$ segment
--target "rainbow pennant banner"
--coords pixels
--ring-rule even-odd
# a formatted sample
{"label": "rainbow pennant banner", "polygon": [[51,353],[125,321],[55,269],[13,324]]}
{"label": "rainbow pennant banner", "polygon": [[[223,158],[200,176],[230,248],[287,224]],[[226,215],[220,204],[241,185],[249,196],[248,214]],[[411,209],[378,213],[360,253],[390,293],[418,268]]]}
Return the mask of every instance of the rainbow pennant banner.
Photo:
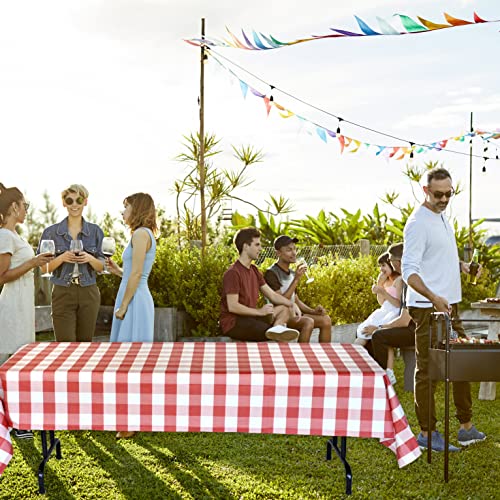
{"label": "rainbow pennant banner", "polygon": [[197,46],[237,48],[241,49],[258,51],[279,49],[284,47],[317,40],[350,37],[394,36],[409,35],[469,25],[500,22],[500,20],[484,20],[474,11],[472,21],[457,18],[443,12],[446,23],[437,23],[417,16],[418,21],[406,15],[396,13],[392,17],[399,19],[400,29],[394,26],[392,19],[387,20],[377,16],[378,28],[374,29],[359,17],[354,15],[361,32],[355,32],[337,28],[329,28],[333,33],[322,35],[314,35],[289,41],[280,41],[270,34],[264,34],[255,30],[247,31],[241,30],[243,38],[238,38],[233,32],[226,28],[230,38],[222,39],[209,37],[205,38],[196,38],[184,39],[187,43]]}

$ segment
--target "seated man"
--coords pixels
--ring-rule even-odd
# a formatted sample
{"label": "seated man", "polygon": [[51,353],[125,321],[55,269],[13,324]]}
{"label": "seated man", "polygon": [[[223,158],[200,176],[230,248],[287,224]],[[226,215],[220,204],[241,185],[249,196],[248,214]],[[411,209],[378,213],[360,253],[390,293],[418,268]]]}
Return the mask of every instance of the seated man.
{"label": "seated man", "polygon": [[307,268],[306,264],[302,264],[294,271],[290,269],[290,264],[296,263],[297,257],[297,253],[295,244],[298,240],[285,235],[280,235],[274,242],[274,246],[278,258],[277,262],[266,271],[264,275],[266,281],[271,288],[279,293],[286,298],[292,301],[293,305],[290,313],[291,317],[288,321],[287,325],[300,331],[299,342],[309,343],[313,328],[317,327],[320,329],[319,338],[319,342],[324,343],[331,342],[331,319],[326,313],[325,309],[320,305],[313,309],[301,301],[296,294],[296,288],[300,280],[306,272]]}
{"label": "seated man", "polygon": [[[238,340],[249,341],[264,341],[268,339],[287,342],[294,340],[298,337],[299,332],[286,326],[292,304],[290,300],[272,290],[266,283],[262,275],[252,261],[258,258],[261,251],[260,233],[257,229],[250,227],[239,230],[235,236],[234,242],[239,253],[239,258],[225,273],[223,279],[223,288],[221,298],[221,305],[220,326],[223,334]],[[257,309],[259,290],[272,302]]]}
{"label": "seated man", "polygon": [[[385,369],[392,384],[396,384],[396,378],[393,369],[393,360],[394,362],[393,348],[398,347],[408,347],[415,346],[415,325],[412,320],[406,307],[406,301],[405,301],[407,285],[403,281],[403,286],[401,294],[401,306],[399,316],[393,320],[385,324],[377,325],[369,325],[364,328],[364,333],[368,335],[372,334],[371,341],[371,346],[374,359],[378,362],[381,367]],[[401,273],[401,260],[403,252],[403,243],[398,243],[390,246],[388,250],[389,256],[389,262],[397,273]]]}

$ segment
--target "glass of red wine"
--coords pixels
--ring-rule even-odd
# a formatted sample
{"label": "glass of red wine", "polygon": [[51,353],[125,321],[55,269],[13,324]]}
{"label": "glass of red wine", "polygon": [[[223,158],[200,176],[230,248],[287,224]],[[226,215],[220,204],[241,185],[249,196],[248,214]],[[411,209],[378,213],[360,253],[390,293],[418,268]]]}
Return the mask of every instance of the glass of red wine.
{"label": "glass of red wine", "polygon": [[[52,240],[42,240],[40,244],[39,254],[49,254],[53,256],[55,255],[55,242]],[[49,272],[49,265],[47,262],[46,267],[46,272],[41,275],[41,276],[45,278],[49,278],[52,277],[52,273]]]}
{"label": "glass of red wine", "polygon": [[[111,258],[114,254],[116,251],[116,243],[114,238],[112,237],[104,237],[103,240],[101,249],[103,254],[106,258]],[[103,268],[102,274],[111,274],[107,269],[106,262],[104,265],[104,270]]]}
{"label": "glass of red wine", "polygon": [[[81,254],[79,253],[83,251],[83,244],[82,240],[81,240],[75,239],[77,240],[72,240],[70,243],[70,251],[72,251],[73,252],[75,256],[79,256]],[[75,263],[73,272],[72,277],[77,277],[80,275],[79,270],[79,264]]]}
{"label": "glass of red wine", "polygon": [[[106,236],[106,237],[102,239],[102,243],[101,250],[105,257],[109,259],[115,254],[116,250],[116,244],[115,239],[110,236]],[[106,263],[104,263],[104,268],[101,274],[111,274],[108,270],[106,266]]]}

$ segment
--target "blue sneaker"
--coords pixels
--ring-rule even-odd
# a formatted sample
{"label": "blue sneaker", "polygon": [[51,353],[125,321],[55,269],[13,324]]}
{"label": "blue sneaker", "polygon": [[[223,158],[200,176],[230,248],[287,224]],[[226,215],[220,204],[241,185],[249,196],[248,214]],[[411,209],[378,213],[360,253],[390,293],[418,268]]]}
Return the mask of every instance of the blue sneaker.
{"label": "blue sneaker", "polygon": [[477,430],[474,425],[468,430],[464,429],[459,429],[458,434],[458,442],[463,446],[467,446],[476,442],[485,440],[487,436],[483,433],[478,431]]}
{"label": "blue sneaker", "polygon": [[[442,452],[445,450],[445,445],[443,436],[437,431],[432,432],[431,444],[431,448],[433,451]],[[417,442],[421,450],[427,449],[427,443],[428,439],[426,435],[425,438],[420,432],[417,438]],[[448,452],[456,452],[460,451],[460,448],[454,446],[449,443]]]}

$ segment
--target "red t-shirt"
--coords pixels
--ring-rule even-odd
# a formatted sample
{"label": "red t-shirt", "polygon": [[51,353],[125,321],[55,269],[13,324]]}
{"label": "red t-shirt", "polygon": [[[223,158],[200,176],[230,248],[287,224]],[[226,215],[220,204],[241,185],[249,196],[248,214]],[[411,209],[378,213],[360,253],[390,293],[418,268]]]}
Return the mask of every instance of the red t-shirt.
{"label": "red t-shirt", "polygon": [[227,302],[227,294],[238,294],[238,302],[243,305],[252,308],[256,308],[259,295],[260,287],[266,284],[263,276],[255,265],[251,264],[250,268],[245,267],[238,259],[225,273],[223,279],[223,285],[221,297],[221,305],[220,326],[223,333],[226,333],[235,326],[237,315],[229,312]]}

